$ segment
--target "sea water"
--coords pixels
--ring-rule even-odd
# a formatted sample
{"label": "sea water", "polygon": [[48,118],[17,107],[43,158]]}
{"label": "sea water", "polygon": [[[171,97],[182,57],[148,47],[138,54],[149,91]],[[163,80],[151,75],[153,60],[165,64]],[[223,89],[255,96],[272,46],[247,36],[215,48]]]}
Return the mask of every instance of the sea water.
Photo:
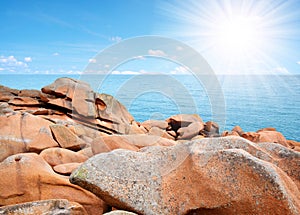
{"label": "sea water", "polygon": [[[220,85],[222,90],[209,95],[202,82],[205,81],[191,75],[134,75],[58,75],[18,75],[2,74],[0,77],[0,84],[13,88],[20,89],[38,89],[51,83],[60,77],[69,77],[89,82],[95,91],[112,95],[116,97],[120,102],[124,104],[137,121],[141,122],[150,119],[165,119],[172,115],[183,113],[198,113],[204,121],[214,120],[221,124],[222,130],[230,130],[236,125],[241,126],[244,131],[255,131],[264,127],[274,127],[279,131],[283,133],[286,138],[300,141],[300,75],[277,76],[275,75],[228,75],[218,76],[219,83],[212,83]],[[213,113],[213,107],[218,107],[217,110],[224,111],[224,113]],[[219,99],[216,102],[212,97],[217,95]]]}

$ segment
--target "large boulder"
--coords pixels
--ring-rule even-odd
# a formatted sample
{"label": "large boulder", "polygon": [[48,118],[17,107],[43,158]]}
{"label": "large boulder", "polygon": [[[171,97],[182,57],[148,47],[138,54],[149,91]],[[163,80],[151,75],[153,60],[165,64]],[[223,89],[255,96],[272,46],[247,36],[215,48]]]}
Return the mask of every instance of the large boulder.
{"label": "large boulder", "polygon": [[49,164],[38,155],[34,153],[26,153],[22,154],[18,154],[10,156],[0,163],[0,205],[9,205],[32,201],[51,199],[66,199],[72,202],[77,202],[83,206],[89,214],[101,214],[103,202],[93,194],[77,186],[72,184],[68,181],[68,177],[61,176],[55,173],[54,172]]}
{"label": "large boulder", "polygon": [[80,204],[63,199],[48,199],[50,200],[45,200],[30,202],[28,202],[12,205],[0,207],[0,214],[11,215],[42,215],[40,214],[47,215],[60,215],[64,214],[73,215],[88,215],[87,211]]}
{"label": "large boulder", "polygon": [[[269,153],[266,147],[262,148],[258,145],[239,137],[227,137],[225,138],[206,138],[169,147],[147,147],[138,152],[130,151],[121,149],[97,155],[91,158],[78,168],[70,177],[71,182],[91,191],[108,203],[117,208],[132,211],[141,214],[296,214],[300,214],[300,203],[299,178],[291,176],[299,174],[299,166],[285,164],[284,160],[292,156],[295,162],[299,164],[300,154],[283,147],[287,153],[280,154],[283,150],[274,150],[275,155]],[[282,163],[286,168],[281,169],[278,158],[283,158]]]}

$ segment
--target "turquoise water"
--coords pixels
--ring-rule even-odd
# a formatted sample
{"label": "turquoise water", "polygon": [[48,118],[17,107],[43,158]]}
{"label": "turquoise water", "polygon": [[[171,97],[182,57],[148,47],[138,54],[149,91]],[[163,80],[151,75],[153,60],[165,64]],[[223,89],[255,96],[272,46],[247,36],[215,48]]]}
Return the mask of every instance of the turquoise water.
{"label": "turquoise water", "polygon": [[[223,129],[231,130],[233,126],[239,125],[246,131],[255,131],[264,127],[274,127],[281,132],[289,139],[300,141],[300,76],[252,76],[218,76],[223,92],[215,92],[217,95],[224,93],[225,109],[225,114],[220,117],[226,119]],[[164,119],[171,115],[181,113],[197,113],[206,121],[213,119],[211,100],[202,86],[201,81],[190,75],[171,76],[163,75],[153,75],[135,76],[127,75],[91,76],[69,75],[68,77],[84,80],[89,82],[96,91],[113,95],[128,108],[137,121],[143,121],[149,119]],[[57,77],[62,77],[62,75],[0,75],[0,84],[13,88],[22,89],[38,89],[53,82]],[[212,104],[217,106],[220,104]]]}

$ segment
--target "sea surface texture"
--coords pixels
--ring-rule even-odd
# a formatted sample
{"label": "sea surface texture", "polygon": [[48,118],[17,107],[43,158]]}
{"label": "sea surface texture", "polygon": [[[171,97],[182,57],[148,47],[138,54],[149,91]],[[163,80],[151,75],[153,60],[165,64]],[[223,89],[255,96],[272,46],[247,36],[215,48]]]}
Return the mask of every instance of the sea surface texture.
{"label": "sea surface texture", "polygon": [[[218,76],[219,82],[222,88],[222,92],[216,91],[215,94],[224,98],[224,113],[216,117],[212,112],[212,105],[218,106],[222,106],[223,101],[219,101],[221,104],[210,104],[215,100],[208,96],[207,91],[202,83],[206,79],[200,79],[192,75],[121,75],[8,75],[0,74],[0,84],[13,88],[20,89],[38,89],[53,82],[56,79],[60,77],[69,77],[89,82],[94,89],[99,92],[113,95],[122,103],[126,106],[137,121],[144,121],[148,119],[165,119],[172,115],[182,113],[198,113],[204,121],[214,120],[221,124],[222,130],[231,130],[235,125],[239,125],[246,131],[255,131],[261,128],[268,127],[274,127],[279,131],[288,139],[300,141],[300,75],[283,76],[267,75],[250,75],[246,76],[242,75],[228,75]],[[211,83],[212,88],[219,83]]]}

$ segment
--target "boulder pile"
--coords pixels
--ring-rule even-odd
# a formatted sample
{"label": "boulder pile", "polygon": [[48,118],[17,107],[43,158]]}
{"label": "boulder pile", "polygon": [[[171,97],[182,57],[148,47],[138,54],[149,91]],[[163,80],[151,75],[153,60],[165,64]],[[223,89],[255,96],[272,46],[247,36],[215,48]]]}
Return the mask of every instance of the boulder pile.
{"label": "boulder pile", "polygon": [[167,214],[300,214],[300,143],[287,139],[274,128],[265,128],[255,132],[245,132],[238,126],[220,134],[218,124],[212,121],[204,122],[198,114],[178,114],[163,120],[149,120],[138,123],[122,104],[110,95],[95,93],[87,83],[68,78],[59,78],[53,83],[38,90],[16,90],[0,85],[0,214]]}

